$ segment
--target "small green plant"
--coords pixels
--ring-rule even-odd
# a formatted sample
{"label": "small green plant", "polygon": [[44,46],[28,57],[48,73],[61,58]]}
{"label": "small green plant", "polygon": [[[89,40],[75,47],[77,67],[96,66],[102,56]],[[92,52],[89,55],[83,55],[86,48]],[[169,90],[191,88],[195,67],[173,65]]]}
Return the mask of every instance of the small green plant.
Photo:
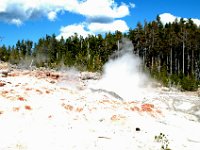
{"label": "small green plant", "polygon": [[162,143],[161,144],[161,150],[171,150],[169,147],[169,142],[165,134],[161,133],[159,135],[154,137],[156,142]]}
{"label": "small green plant", "polygon": [[182,81],[181,82],[181,86],[183,90],[192,91],[196,91],[198,88],[198,83],[195,78],[194,76],[189,77],[188,75],[187,77],[183,77]]}

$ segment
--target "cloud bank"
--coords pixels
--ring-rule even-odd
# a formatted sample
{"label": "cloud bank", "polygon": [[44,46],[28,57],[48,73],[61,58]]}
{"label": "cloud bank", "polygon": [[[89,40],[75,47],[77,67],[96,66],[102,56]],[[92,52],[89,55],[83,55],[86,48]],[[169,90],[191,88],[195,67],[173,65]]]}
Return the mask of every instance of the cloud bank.
{"label": "cloud bank", "polygon": [[[164,23],[162,24],[171,23],[175,21],[175,19],[180,20],[181,18],[182,17],[175,16],[169,13],[164,13],[159,15],[162,23]],[[195,18],[191,18],[192,21],[198,26],[200,26],[200,20]],[[187,18],[182,18],[186,21],[189,19]]]}
{"label": "cloud bank", "polygon": [[56,19],[57,13],[63,10],[64,10],[63,5],[64,3],[60,0],[55,1],[51,0],[33,0],[35,1],[27,0],[1,0],[0,7],[0,20],[7,23],[13,24],[20,25],[24,22],[28,20],[41,18],[42,17],[46,17],[50,20],[52,21]]}
{"label": "cloud bank", "polygon": [[[60,32],[62,33],[57,37],[66,37],[72,34],[72,29],[76,29],[75,32],[80,32],[77,34],[81,34],[84,36],[89,33],[89,34],[93,33],[94,34],[98,32],[103,32],[117,30],[124,32],[128,29],[126,22],[120,19],[130,14],[129,9],[136,6],[132,3],[126,4],[124,3],[118,4],[113,0],[33,0],[35,1],[29,0],[1,0],[0,5],[0,21],[19,26],[23,24],[26,21],[34,19],[42,18],[46,18],[51,21],[55,21],[58,17],[58,14],[68,12],[77,14],[85,17],[86,19],[84,23],[82,22],[67,26],[61,27]],[[115,28],[112,29],[113,24]]]}
{"label": "cloud bank", "polygon": [[57,36],[57,39],[60,39],[62,37],[65,39],[72,36],[76,33],[79,35],[80,35],[84,38],[88,36],[89,34],[92,35],[93,33],[89,31],[88,32],[85,28],[85,25],[83,24],[72,24],[74,25],[70,25],[65,27],[61,27],[60,31],[60,35]]}
{"label": "cloud bank", "polygon": [[128,29],[128,27],[125,21],[121,20],[117,20],[109,23],[91,23],[88,27],[89,30],[95,33],[98,32],[106,32],[110,31],[108,32],[113,32],[117,30],[123,32],[127,31]]}
{"label": "cloud bank", "polygon": [[[129,7],[133,8],[133,3],[132,3],[128,5],[124,3],[118,6],[119,5],[113,1],[115,0],[85,0],[81,2],[78,2],[76,6],[72,11],[75,13],[85,16],[86,20],[85,22],[80,22],[82,23],[66,26],[61,28],[60,33],[56,38],[60,38],[62,35],[65,39],[66,38],[76,33],[83,36],[84,37],[89,34],[93,34],[93,35],[106,32],[113,32],[117,30],[123,32],[127,31],[128,30],[128,26],[124,20],[120,19],[130,14],[129,9]],[[72,29],[79,28],[76,30],[69,30]],[[76,31],[81,31],[79,32]]]}

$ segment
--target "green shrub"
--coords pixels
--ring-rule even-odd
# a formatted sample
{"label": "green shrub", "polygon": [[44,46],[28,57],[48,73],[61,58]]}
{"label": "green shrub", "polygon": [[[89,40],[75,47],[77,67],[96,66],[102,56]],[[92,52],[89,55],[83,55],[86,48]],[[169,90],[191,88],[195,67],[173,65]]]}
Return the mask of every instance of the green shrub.
{"label": "green shrub", "polygon": [[174,74],[170,76],[170,80],[172,85],[178,85],[180,83],[181,79],[179,78],[180,77]]}
{"label": "green shrub", "polygon": [[158,134],[160,135],[154,137],[155,141],[161,143],[161,150],[171,150],[169,147],[169,140],[168,140],[166,135],[162,133]]}
{"label": "green shrub", "polygon": [[186,76],[188,77],[183,77],[182,81],[181,82],[181,87],[183,90],[192,91],[196,91],[198,88],[198,83],[193,76],[190,77]]}

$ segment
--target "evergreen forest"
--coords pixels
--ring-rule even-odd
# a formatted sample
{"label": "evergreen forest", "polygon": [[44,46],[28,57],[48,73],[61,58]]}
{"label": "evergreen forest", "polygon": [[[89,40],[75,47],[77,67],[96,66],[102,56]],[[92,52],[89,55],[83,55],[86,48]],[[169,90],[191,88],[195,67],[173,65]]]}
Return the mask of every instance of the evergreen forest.
{"label": "evergreen forest", "polygon": [[30,64],[31,62],[38,67],[43,67],[58,68],[63,66],[70,67],[75,67],[81,70],[94,71],[101,71],[103,66],[108,60],[112,54],[118,50],[118,44],[123,37],[130,39],[134,45],[133,53],[141,58],[143,65],[145,71],[149,72],[152,77],[159,80],[163,85],[168,86],[175,85],[181,87],[182,90],[186,90],[193,91],[198,89],[200,78],[200,27],[195,24],[191,19],[186,20],[182,18],[178,20],[177,18],[173,23],[162,24],[162,23],[158,15],[155,20],[150,22],[145,21],[142,23],[138,22],[136,27],[133,29],[129,29],[128,33],[121,33],[119,30],[114,33],[107,33],[104,35],[89,35],[85,38],[76,34],[66,39],[62,38],[58,40],[55,34],[46,36],[41,38],[35,43],[30,40],[18,40],[16,45],[6,47],[5,45],[0,46],[0,60],[6,62],[13,64],[21,64],[25,63]]}

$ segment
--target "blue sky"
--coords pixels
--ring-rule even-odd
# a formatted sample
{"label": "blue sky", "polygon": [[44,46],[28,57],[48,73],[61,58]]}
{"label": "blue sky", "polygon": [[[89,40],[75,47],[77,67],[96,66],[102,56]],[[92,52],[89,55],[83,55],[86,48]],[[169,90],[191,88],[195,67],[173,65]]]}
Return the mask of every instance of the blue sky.
{"label": "blue sky", "polygon": [[200,1],[198,0],[127,0],[11,0],[0,0],[0,37],[4,37],[0,44],[1,45],[15,45],[18,39],[32,40],[36,43],[39,38],[43,37],[47,34],[51,35],[55,33],[58,39],[62,36],[66,38],[75,32],[85,37],[89,34],[94,34],[109,32],[114,32],[115,30],[119,30],[123,32],[127,32],[129,28],[135,28],[138,21],[143,22],[144,20],[151,21],[155,19],[157,15],[160,15],[163,22],[164,23],[172,21],[176,18],[193,18],[196,24],[200,25],[200,15],[199,11]]}

